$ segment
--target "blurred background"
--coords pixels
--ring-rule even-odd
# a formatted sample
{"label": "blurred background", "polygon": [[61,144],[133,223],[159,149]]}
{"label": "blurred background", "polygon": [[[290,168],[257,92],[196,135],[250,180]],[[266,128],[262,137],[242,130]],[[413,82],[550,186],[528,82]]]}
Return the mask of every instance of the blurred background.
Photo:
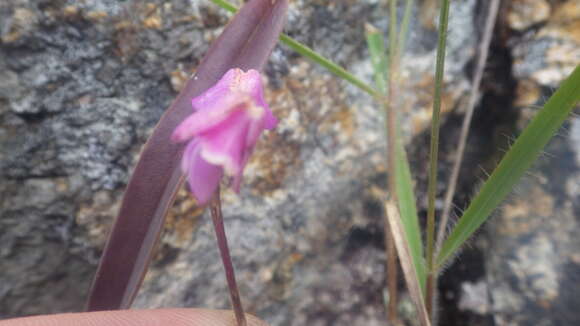
{"label": "blurred background", "polygon": [[[81,310],[131,170],[148,135],[230,17],[208,0],[142,1],[3,0],[0,4],[0,318]],[[224,195],[225,222],[245,309],[274,325],[386,325],[385,284],[382,204],[373,189],[386,187],[385,148],[380,111],[369,96],[279,44],[265,71],[268,83],[267,98],[281,124],[262,138],[246,172],[246,181],[239,197],[227,191]],[[580,251],[580,118],[574,115],[547,148],[546,154],[441,278],[438,316],[442,325],[579,325]],[[580,59],[580,2],[576,0],[503,0],[500,11],[455,200],[459,214],[517,134]],[[135,305],[139,307],[229,307],[229,298],[209,216],[182,190],[168,219],[158,250]],[[291,2],[286,32],[370,83],[373,75],[364,35],[365,21],[387,33],[388,19],[387,0],[295,0]],[[428,152],[428,136],[433,94],[437,12],[432,0],[416,1],[399,91],[405,141],[416,181],[418,204],[424,216]],[[470,86],[475,56],[487,10],[487,1],[481,0],[452,0],[445,79],[439,191],[443,197]],[[412,303],[403,291],[399,313],[410,325],[414,324]]]}

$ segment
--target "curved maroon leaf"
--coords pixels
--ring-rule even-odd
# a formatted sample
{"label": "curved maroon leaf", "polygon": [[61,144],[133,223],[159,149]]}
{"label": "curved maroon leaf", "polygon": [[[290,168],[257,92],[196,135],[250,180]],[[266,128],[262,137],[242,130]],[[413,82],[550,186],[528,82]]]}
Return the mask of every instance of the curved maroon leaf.
{"label": "curved maroon leaf", "polygon": [[182,182],[183,177],[179,165],[182,146],[170,143],[170,135],[178,124],[191,113],[191,99],[215,84],[226,71],[235,67],[260,70],[265,63],[277,41],[278,35],[282,30],[288,0],[250,0],[242,8],[211,47],[195,73],[161,119],[145,146],[126,190],[120,211],[107,243],[94,280],[87,306],[87,311],[124,309],[130,306],[142,282],[166,215]]}

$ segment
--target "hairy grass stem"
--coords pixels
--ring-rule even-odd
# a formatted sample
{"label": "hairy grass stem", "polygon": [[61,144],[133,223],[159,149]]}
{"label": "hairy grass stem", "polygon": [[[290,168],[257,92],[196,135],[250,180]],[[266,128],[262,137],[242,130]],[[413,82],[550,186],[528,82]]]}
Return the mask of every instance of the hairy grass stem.
{"label": "hairy grass stem", "polygon": [[437,171],[441,102],[443,83],[448,23],[450,0],[442,0],[439,19],[439,33],[437,51],[435,79],[435,86],[432,121],[430,151],[428,197],[427,234],[426,253],[428,273],[427,279],[426,300],[427,312],[431,318],[433,315],[433,305],[435,292],[433,268],[434,266],[434,244],[435,222],[435,200],[437,192]]}
{"label": "hairy grass stem", "polygon": [[450,215],[452,205],[452,201],[454,196],[460,169],[471,124],[474,109],[477,102],[482,78],[489,51],[491,41],[500,3],[500,0],[490,0],[488,12],[479,48],[477,62],[465,115],[463,121],[459,141],[451,174],[447,183],[447,188],[445,196],[442,217],[439,225],[436,242],[435,251],[439,251],[445,236],[445,232]]}

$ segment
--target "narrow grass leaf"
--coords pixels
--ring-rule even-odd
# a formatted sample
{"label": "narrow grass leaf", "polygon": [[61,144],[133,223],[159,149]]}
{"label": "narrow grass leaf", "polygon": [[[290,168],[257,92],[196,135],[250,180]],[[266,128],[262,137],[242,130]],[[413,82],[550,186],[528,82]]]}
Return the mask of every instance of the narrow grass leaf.
{"label": "narrow grass leaf", "polygon": [[403,226],[413,260],[416,273],[422,291],[425,291],[426,275],[426,268],[423,253],[423,249],[422,234],[419,222],[416,205],[416,201],[411,173],[408,160],[403,146],[399,138],[397,142],[396,169],[397,198]]}
{"label": "narrow grass leaf", "polygon": [[[420,284],[420,288],[424,291],[425,287],[426,272],[423,255],[423,246],[413,186],[413,182],[405,150],[401,141],[402,137],[400,129],[396,127],[396,137],[395,176],[397,199],[403,226],[410,251],[414,264],[414,270],[417,278]],[[378,89],[384,94],[387,89],[387,62],[386,53],[383,36],[377,29],[370,25],[366,25],[366,32],[367,43],[374,70],[374,76]]]}
{"label": "narrow grass leaf", "polygon": [[[303,56],[310,59],[326,69],[330,72],[343,79],[365,92],[373,96],[377,93],[375,89],[352,74],[340,66],[316,52],[307,46],[284,34],[280,34],[280,41],[293,50]],[[215,4],[228,11],[233,13],[237,11],[237,7],[225,0],[210,0]]]}
{"label": "narrow grass leaf", "polygon": [[[246,4],[227,26],[221,36],[215,41],[198,67],[196,73],[186,84],[176,99],[160,120],[144,148],[126,190],[120,211],[108,240],[95,277],[87,305],[88,311],[122,309],[130,307],[143,279],[167,212],[173,202],[174,197],[182,182],[183,176],[179,165],[182,146],[170,143],[170,136],[177,125],[186,117],[191,114],[191,99],[200,94],[218,81],[227,70],[243,64],[245,69],[261,69],[277,40],[277,35],[282,31],[284,12],[287,7],[287,0],[278,0],[274,4],[269,0],[251,0]],[[246,49],[249,43],[254,48]]]}
{"label": "narrow grass leaf", "polygon": [[474,232],[484,223],[510,192],[526,171],[540,155],[544,147],[562,125],[576,105],[580,100],[580,64],[552,96],[521,134],[485,183],[478,194],[472,201],[467,209],[443,244],[442,248],[436,263],[440,266],[453,256]]}
{"label": "narrow grass leaf", "polygon": [[447,183],[447,188],[444,201],[443,210],[439,224],[439,228],[437,234],[435,250],[439,251],[444,238],[451,209],[452,200],[454,196],[460,169],[463,160],[463,156],[471,124],[471,122],[477,100],[487,58],[489,51],[495,24],[501,0],[490,0],[488,12],[484,28],[479,47],[477,62],[472,81],[471,89],[465,115],[462,125],[452,170]]}
{"label": "narrow grass leaf", "polygon": [[401,265],[410,295],[417,308],[417,313],[420,326],[429,326],[431,325],[425,304],[423,293],[421,286],[415,272],[417,269],[413,261],[411,252],[408,245],[409,241],[406,237],[406,233],[404,230],[396,203],[391,201],[387,201],[385,208],[392,236],[395,242]]}
{"label": "narrow grass leaf", "polygon": [[375,83],[379,92],[384,96],[387,91],[388,69],[385,44],[384,39],[380,31],[370,24],[365,24],[367,45],[373,67],[374,77]]}
{"label": "narrow grass leaf", "polygon": [[401,24],[400,32],[399,33],[397,42],[398,46],[397,53],[397,64],[398,64],[402,55],[403,55],[406,48],[407,41],[409,28],[414,0],[405,0],[405,5],[403,17]]}

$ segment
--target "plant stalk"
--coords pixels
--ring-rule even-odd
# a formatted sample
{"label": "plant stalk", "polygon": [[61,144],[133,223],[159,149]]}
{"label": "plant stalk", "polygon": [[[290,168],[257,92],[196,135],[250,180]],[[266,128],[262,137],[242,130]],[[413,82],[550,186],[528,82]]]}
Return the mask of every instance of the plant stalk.
{"label": "plant stalk", "polygon": [[445,231],[450,216],[452,200],[454,196],[460,169],[465,149],[467,139],[475,106],[477,100],[487,58],[500,3],[500,0],[491,0],[488,14],[485,24],[481,42],[479,48],[479,54],[475,72],[472,83],[469,100],[464,118],[460,135],[458,147],[451,175],[447,184],[447,191],[446,191],[441,222],[439,226],[435,248],[438,254],[444,239]]}
{"label": "plant stalk", "polygon": [[216,237],[221,256],[227,282],[230,293],[230,297],[235,315],[237,326],[246,326],[247,324],[236,281],[234,268],[232,263],[224,227],[223,218],[221,207],[220,191],[219,186],[210,204],[210,209],[216,235]]}
{"label": "plant stalk", "polygon": [[[387,149],[387,160],[389,197],[397,203],[396,171],[396,114],[393,103],[394,86],[393,82],[395,78],[394,66],[397,50],[397,11],[397,0],[390,0],[389,13],[390,13],[389,22],[389,50],[387,74],[388,75],[386,99],[383,102],[386,113]],[[388,221],[388,217],[385,217],[385,239],[387,247],[387,283],[389,295],[388,314],[388,319],[395,325],[399,323],[397,307],[398,305],[398,294],[397,281],[398,273],[397,264],[398,262],[396,249],[393,237],[391,235],[390,229]]]}
{"label": "plant stalk", "polygon": [[442,0],[440,12],[439,25],[439,35],[437,51],[435,79],[435,88],[432,118],[430,153],[429,180],[428,187],[428,204],[427,227],[427,247],[426,252],[428,272],[426,287],[426,305],[429,316],[433,319],[433,309],[435,290],[436,277],[434,269],[434,256],[435,212],[435,201],[437,190],[437,169],[439,137],[441,102],[441,98],[443,83],[445,56],[450,0]]}

